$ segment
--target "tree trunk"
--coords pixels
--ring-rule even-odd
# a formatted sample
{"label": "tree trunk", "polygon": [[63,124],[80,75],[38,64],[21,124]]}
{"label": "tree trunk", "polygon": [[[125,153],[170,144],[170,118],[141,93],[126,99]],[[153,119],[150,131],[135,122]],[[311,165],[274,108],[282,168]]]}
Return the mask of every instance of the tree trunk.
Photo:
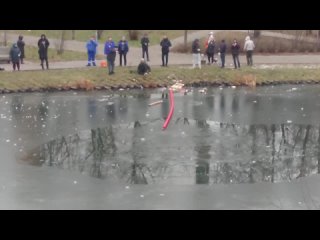
{"label": "tree trunk", "polygon": [[276,128],[274,124],[271,125],[272,141],[272,164],[271,162],[272,167],[271,178],[271,182],[274,183],[275,168],[274,164],[275,160],[275,152],[276,154],[275,147],[275,134]]}
{"label": "tree trunk", "polygon": [[65,37],[66,30],[62,30],[61,35],[60,43],[58,48],[57,51],[58,55],[64,54],[63,53],[64,49],[64,45]]}
{"label": "tree trunk", "polygon": [[252,30],[254,31],[253,34],[254,39],[255,38],[259,38],[261,34],[261,30]]}
{"label": "tree trunk", "polygon": [[320,126],[318,132],[319,132],[318,141],[318,174],[320,174]]}
{"label": "tree trunk", "polygon": [[184,30],[184,47],[187,48],[187,34],[188,30]]}
{"label": "tree trunk", "polygon": [[249,132],[253,133],[252,134],[252,143],[251,152],[252,160],[249,165],[250,165],[249,176],[249,181],[250,183],[254,183],[254,178],[253,174],[254,174],[252,165],[252,161],[254,161],[256,159],[257,147],[256,143],[257,139],[257,129],[255,125],[251,125],[253,126],[250,126]]}
{"label": "tree trunk", "polygon": [[298,44],[299,43],[300,43],[303,38],[304,30],[295,30],[294,38],[292,39],[293,43],[293,48],[297,48]]}
{"label": "tree trunk", "polygon": [[286,144],[287,143],[285,133],[284,124],[281,124],[282,140],[283,139],[284,144]]}
{"label": "tree trunk", "polygon": [[302,153],[301,164],[300,169],[300,173],[298,177],[297,178],[301,177],[305,177],[307,172],[306,169],[307,165],[306,167],[306,160],[305,162],[306,156],[305,158],[306,153],[306,149],[309,136],[310,128],[311,130],[311,125],[307,125],[305,138],[304,139],[302,149],[303,150]]}
{"label": "tree trunk", "polygon": [[7,30],[4,30],[4,44],[3,42],[4,46],[7,46]]}
{"label": "tree trunk", "polygon": [[317,51],[319,51],[320,45],[320,30],[317,30]]}
{"label": "tree trunk", "polygon": [[97,39],[100,40],[102,36],[102,34],[104,30],[97,30]]}
{"label": "tree trunk", "polygon": [[72,40],[75,40],[75,30],[72,30]]}
{"label": "tree trunk", "polygon": [[137,30],[128,30],[129,34],[129,39],[132,40],[138,40],[139,35],[139,31]]}

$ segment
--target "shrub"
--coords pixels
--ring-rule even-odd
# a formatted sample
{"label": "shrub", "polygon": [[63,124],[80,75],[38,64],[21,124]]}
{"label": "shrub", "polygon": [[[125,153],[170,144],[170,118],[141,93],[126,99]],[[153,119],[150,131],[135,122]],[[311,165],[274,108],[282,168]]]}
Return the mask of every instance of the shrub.
{"label": "shrub", "polygon": [[129,32],[129,40],[138,40],[139,36],[139,31],[137,30],[128,30]]}
{"label": "shrub", "polygon": [[[292,40],[277,38],[261,36],[253,41],[256,45],[255,52],[262,53],[273,53],[278,52],[282,53],[295,52],[312,52],[320,50],[318,45],[303,41],[303,39],[297,42]],[[240,32],[219,32],[215,34],[216,46],[215,51],[218,52],[219,45],[222,39],[225,39],[227,46],[227,53],[231,54],[230,53],[231,48],[230,47],[232,43],[234,38],[236,38],[241,48],[240,52],[243,52],[244,40],[248,33]],[[172,51],[182,53],[191,53],[191,48],[192,42],[189,42],[186,49],[182,43],[172,47]],[[201,47],[201,52],[205,54],[205,48],[204,43],[207,39],[205,38],[200,39]],[[192,41],[194,39],[189,39]]]}

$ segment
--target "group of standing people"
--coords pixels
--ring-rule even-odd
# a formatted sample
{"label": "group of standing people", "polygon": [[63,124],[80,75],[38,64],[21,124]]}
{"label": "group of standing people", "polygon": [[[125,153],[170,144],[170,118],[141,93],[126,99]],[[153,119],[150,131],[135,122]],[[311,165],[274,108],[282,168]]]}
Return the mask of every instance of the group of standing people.
{"label": "group of standing people", "polygon": [[[118,50],[120,61],[120,66],[127,66],[127,54],[129,51],[129,45],[124,36],[116,45],[111,37],[105,42],[104,49],[104,53],[106,57],[109,73],[109,75],[115,74],[114,73],[116,54]],[[25,44],[23,40],[23,36],[19,36],[17,43],[14,43],[10,51],[10,58],[13,65],[13,70],[20,70],[20,64],[24,63],[25,54],[24,50]],[[49,69],[48,54],[48,50],[50,43],[43,33],[38,41],[38,53],[42,69],[44,69],[44,62],[47,70]],[[88,58],[88,62],[87,66],[96,66],[96,58],[98,43],[95,36],[92,36],[86,45]],[[208,64],[211,64],[217,61],[214,57],[216,46],[216,42],[212,32],[210,32],[208,38],[205,43],[205,52],[208,58]],[[173,46],[167,36],[164,36],[160,43],[161,49],[162,67],[167,67],[168,65],[170,48]],[[201,70],[201,56],[200,41],[199,39],[195,39],[192,44],[193,64],[193,69],[197,65]],[[140,63],[144,65],[150,61],[149,54],[149,50],[148,52],[150,41],[146,32],[140,41],[142,49],[142,59]],[[243,49],[246,53],[247,63],[248,67],[253,65],[252,55],[255,46],[252,40],[247,35]],[[235,69],[240,68],[239,54],[240,52],[240,46],[236,39],[234,39],[231,48],[231,52],[233,59]],[[225,59],[227,48],[224,38],[219,45],[218,51],[221,61],[221,68],[225,68]],[[142,67],[150,72],[150,67],[146,68]]]}
{"label": "group of standing people", "polygon": [[[114,74],[114,70],[116,55],[116,53],[117,49],[120,56],[120,66],[124,65],[125,67],[127,64],[127,60],[126,56],[129,51],[129,45],[124,36],[123,36],[121,40],[117,43],[119,44],[117,46],[110,36],[104,46],[104,53],[106,57],[109,71],[109,75],[110,75]],[[86,45],[88,58],[88,62],[87,66],[96,66],[95,58],[96,58],[98,43],[95,37],[96,36],[92,36],[90,40],[88,41]]]}
{"label": "group of standing people", "polygon": [[24,48],[25,44],[23,40],[23,36],[19,36],[17,43],[14,43],[11,48],[10,51],[10,58],[13,68],[14,72],[17,68],[18,72],[20,69],[20,64],[23,64],[24,54]]}
{"label": "group of standing people", "polygon": [[[216,44],[213,34],[211,31],[208,38],[205,43],[205,52],[208,58],[208,64],[213,64],[211,63],[218,61],[214,57],[215,50]],[[253,63],[252,56],[255,45],[248,35],[245,39],[245,42],[243,50],[246,52],[247,65],[252,67]],[[199,39],[195,39],[192,45],[193,61],[193,69],[197,64],[201,70],[201,58],[200,60],[201,55]],[[237,40],[238,39],[234,39],[231,48],[231,52],[233,59],[235,69],[240,68],[240,62],[239,58],[240,50],[240,46]],[[221,63],[221,68],[225,68],[225,58],[227,50],[227,46],[224,38],[219,45],[218,51],[218,55],[220,55]]]}
{"label": "group of standing people", "polygon": [[[23,39],[23,36],[20,35],[17,42],[12,45],[9,55],[10,55],[10,60],[12,64],[14,72],[16,70],[20,71],[20,64],[24,64],[25,52],[25,43]],[[49,69],[48,56],[48,48],[50,44],[48,40],[44,34],[43,33],[38,41],[38,50],[39,58],[41,62],[42,69],[44,69],[44,61],[46,64],[46,68]]]}
{"label": "group of standing people", "polygon": [[[111,37],[109,37],[104,46],[104,53],[106,57],[109,74],[110,75],[114,74],[116,54],[118,51],[120,60],[120,66],[127,66],[127,54],[129,51],[129,45],[127,41],[123,35],[121,40],[117,44],[113,41]],[[150,62],[149,54],[149,50],[148,52],[150,41],[146,32],[140,41],[142,49],[142,58],[140,63],[138,67],[138,74],[144,75],[151,71],[149,66],[146,62]],[[172,45],[170,41],[167,36],[164,36],[160,43],[162,54],[162,65],[160,66],[167,67],[168,65],[170,48]],[[96,67],[95,61],[95,57],[97,49],[98,43],[93,36],[87,43],[88,62],[87,66],[91,66],[91,64]]]}

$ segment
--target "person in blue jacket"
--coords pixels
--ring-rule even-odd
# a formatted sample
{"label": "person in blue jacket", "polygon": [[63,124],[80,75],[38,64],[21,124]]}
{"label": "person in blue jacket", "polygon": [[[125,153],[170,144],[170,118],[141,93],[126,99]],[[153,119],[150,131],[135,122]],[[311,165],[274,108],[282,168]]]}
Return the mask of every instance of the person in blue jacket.
{"label": "person in blue jacket", "polygon": [[104,53],[106,56],[112,51],[110,50],[116,48],[116,46],[114,42],[110,36],[108,39],[108,41],[106,41],[104,49]]}
{"label": "person in blue jacket", "polygon": [[109,37],[108,41],[105,43],[104,52],[105,55],[107,60],[109,72],[109,76],[110,75],[114,74],[114,64],[116,56],[116,49],[118,46],[117,47],[111,37]]}
{"label": "person in blue jacket", "polygon": [[88,62],[87,66],[91,66],[91,61],[93,66],[96,66],[95,60],[97,49],[98,43],[95,38],[95,36],[92,36],[89,41],[88,41],[86,45],[88,57]]}
{"label": "person in blue jacket", "polygon": [[122,66],[122,57],[123,55],[124,62],[124,66],[128,65],[127,64],[127,61],[126,56],[129,50],[128,41],[126,41],[124,35],[120,41],[119,40],[118,47],[118,52],[120,56],[120,66]]}

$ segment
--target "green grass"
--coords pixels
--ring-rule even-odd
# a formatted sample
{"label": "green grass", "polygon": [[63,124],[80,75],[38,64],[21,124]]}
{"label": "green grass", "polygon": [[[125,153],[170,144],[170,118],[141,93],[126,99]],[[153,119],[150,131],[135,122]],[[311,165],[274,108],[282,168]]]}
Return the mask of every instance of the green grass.
{"label": "green grass", "polygon": [[257,83],[279,81],[304,81],[313,80],[320,81],[320,69],[305,69],[301,68],[289,69],[254,69],[245,67],[240,70],[226,69],[205,66],[202,70],[196,69],[191,69],[179,67],[159,68],[152,69],[152,73],[145,77],[129,72],[136,68],[116,68],[116,74],[111,76],[107,75],[107,70],[103,68],[88,68],[59,70],[37,71],[4,72],[0,72],[0,89],[17,90],[31,88],[50,88],[80,86],[85,81],[93,86],[121,87],[134,86],[154,87],[165,84],[170,85],[174,84],[175,80],[181,80],[185,84],[190,84],[202,82],[211,83],[217,83],[228,82],[231,84],[238,85],[244,82],[245,79],[250,79],[255,78]]}
{"label": "green grass", "polygon": [[[168,35],[169,39],[173,39],[184,35],[184,30],[139,30],[139,41],[130,41],[130,46],[139,47],[140,45],[140,39],[144,33],[148,33],[151,45],[158,45],[162,39],[163,35]],[[27,35],[36,36],[40,38],[41,34],[45,34],[49,38],[60,38],[61,34],[61,30],[30,30],[32,31],[24,30],[9,30],[9,32],[23,35]],[[102,34],[101,42],[105,42],[110,35],[114,41],[118,42],[122,36],[126,36],[127,39],[129,39],[128,30],[104,30]],[[75,40],[80,41],[86,41],[91,37],[89,36],[95,35],[96,30],[75,30]],[[72,34],[72,30],[67,30],[66,35],[66,40],[71,40]],[[189,33],[193,31],[196,30],[189,30]]]}

